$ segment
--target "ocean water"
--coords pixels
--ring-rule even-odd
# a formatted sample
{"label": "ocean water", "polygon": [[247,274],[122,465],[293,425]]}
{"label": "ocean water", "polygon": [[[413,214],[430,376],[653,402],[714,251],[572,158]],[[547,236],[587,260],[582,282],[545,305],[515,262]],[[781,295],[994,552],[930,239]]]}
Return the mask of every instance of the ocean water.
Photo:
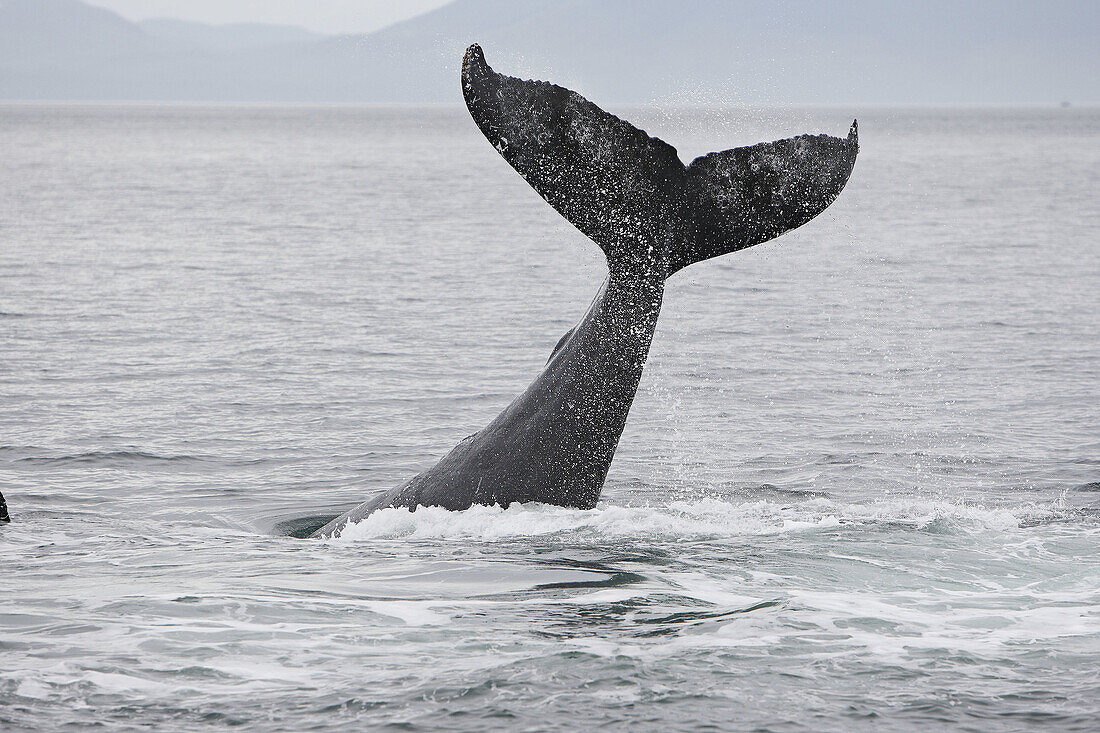
{"label": "ocean water", "polygon": [[750,110],[616,110],[677,146],[683,157],[808,131],[842,135],[858,114],[862,151],[848,188],[822,217],[777,241],[687,269],[671,280],[649,363],[599,507],[588,512],[542,506],[378,512],[331,542],[285,536],[294,523],[339,512],[410,477],[488,421],[537,374],[556,340],[583,312],[605,273],[597,251],[512,173],[459,108],[150,106],[0,106],[0,484],[14,519],[0,531],[0,728],[206,730],[623,730],[1097,730],[1100,713],[1100,108],[793,108]]}

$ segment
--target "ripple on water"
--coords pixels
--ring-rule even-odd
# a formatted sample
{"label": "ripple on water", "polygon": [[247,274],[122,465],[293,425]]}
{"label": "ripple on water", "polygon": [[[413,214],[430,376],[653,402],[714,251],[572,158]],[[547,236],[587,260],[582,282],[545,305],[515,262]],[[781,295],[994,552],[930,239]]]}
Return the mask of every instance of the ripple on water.
{"label": "ripple on water", "polygon": [[[601,505],[589,512],[533,506],[378,512],[331,541],[312,542],[271,532],[295,532],[408,479],[496,414],[530,379],[605,276],[598,252],[491,155],[461,109],[10,105],[0,115],[0,201],[18,201],[0,228],[0,484],[16,522],[0,527],[0,729],[478,730],[996,730],[1100,728],[1100,556],[1097,311],[1096,180],[1100,115],[1092,109],[869,109],[859,114],[868,140],[846,193],[821,218],[775,242],[700,266],[670,280],[660,327]],[[702,153],[730,135],[746,141],[849,124],[833,109],[709,110],[637,118],[647,128]],[[998,192],[967,204],[961,188]]]}

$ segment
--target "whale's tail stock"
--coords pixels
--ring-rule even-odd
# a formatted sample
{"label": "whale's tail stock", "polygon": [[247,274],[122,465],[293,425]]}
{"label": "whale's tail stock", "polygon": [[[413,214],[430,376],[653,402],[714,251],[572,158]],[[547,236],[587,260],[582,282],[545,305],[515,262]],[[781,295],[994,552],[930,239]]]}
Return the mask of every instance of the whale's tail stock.
{"label": "whale's tail stock", "polygon": [[545,82],[523,80],[498,74],[489,67],[477,43],[466,51],[462,74],[463,94],[474,121],[498,151],[554,208],[605,251],[612,273],[631,273],[665,277],[693,263],[733,252],[771,239],[816,217],[838,196],[850,176],[858,151],[857,127],[855,121],[845,139],[821,135],[807,135],[704,155],[685,167],[673,147],[594,105],[576,92]]}

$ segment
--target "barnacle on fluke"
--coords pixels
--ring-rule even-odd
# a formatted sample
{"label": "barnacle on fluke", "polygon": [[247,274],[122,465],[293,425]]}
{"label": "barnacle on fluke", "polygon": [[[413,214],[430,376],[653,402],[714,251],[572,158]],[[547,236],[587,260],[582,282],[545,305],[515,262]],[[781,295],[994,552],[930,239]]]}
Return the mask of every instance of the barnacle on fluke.
{"label": "barnacle on fluke", "polygon": [[661,306],[665,279],[685,266],[769,240],[812,219],[834,200],[846,184],[859,152],[855,122],[846,138],[808,135],[703,155],[685,167],[672,146],[606,112],[573,91],[546,82],[521,80],[494,72],[476,43],[467,50],[462,67],[462,91],[472,118],[496,150],[552,206],[607,254],[608,277],[582,321],[559,340],[540,376],[488,426],[464,440],[434,466],[374,500],[366,502],[317,530],[313,536],[330,536],[379,508],[437,506],[459,511],[475,504],[489,505],[531,501],[588,509],[596,504],[638,386]]}

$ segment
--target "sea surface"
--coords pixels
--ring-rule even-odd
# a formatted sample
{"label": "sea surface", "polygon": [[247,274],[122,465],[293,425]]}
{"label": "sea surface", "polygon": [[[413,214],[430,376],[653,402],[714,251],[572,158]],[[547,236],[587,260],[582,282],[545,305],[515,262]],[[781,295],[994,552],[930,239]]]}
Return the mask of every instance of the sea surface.
{"label": "sea surface", "polygon": [[862,152],[846,191],[820,218],[776,241],[690,268],[671,279],[650,360],[599,506],[589,512],[534,505],[378,512],[333,541],[299,540],[285,533],[402,482],[487,422],[538,373],[556,340],[582,315],[605,273],[600,253],[513,173],[459,108],[67,105],[0,105],[0,483],[14,521],[0,528],[0,729],[468,731],[847,731],[1100,729],[1100,108],[838,107],[706,110],[613,109],[677,146],[683,157],[810,131],[843,135],[858,115]]}

